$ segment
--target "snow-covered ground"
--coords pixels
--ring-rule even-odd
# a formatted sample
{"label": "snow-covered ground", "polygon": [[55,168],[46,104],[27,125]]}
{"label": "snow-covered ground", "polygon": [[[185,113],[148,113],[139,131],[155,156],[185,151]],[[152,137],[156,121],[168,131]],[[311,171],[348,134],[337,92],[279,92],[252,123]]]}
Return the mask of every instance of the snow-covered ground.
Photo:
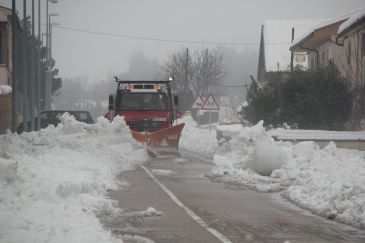
{"label": "snow-covered ground", "polygon": [[143,147],[133,140],[123,119],[117,117],[112,124],[103,118],[99,118],[98,123],[90,125],[76,121],[66,113],[62,118],[61,124],[57,127],[49,127],[38,132],[24,133],[20,136],[15,134],[8,134],[0,136],[0,242],[13,243],[21,242],[25,243],[44,242],[62,243],[67,242],[96,242],[123,242],[111,235],[111,233],[103,228],[96,215],[111,214],[116,214],[119,210],[106,195],[107,190],[117,188],[118,184],[116,177],[120,172],[129,169],[134,165],[148,159]]}
{"label": "snow-covered ground", "polygon": [[[122,118],[116,118],[112,124],[103,118],[99,118],[97,123],[90,125],[78,122],[66,114],[57,128],[49,127],[38,132],[25,133],[21,135],[9,134],[0,136],[0,242],[14,243],[19,242],[123,242],[152,242],[139,236],[137,231],[135,235],[124,235],[119,239],[112,235],[108,229],[104,229],[102,223],[106,215],[113,215],[120,223],[124,216],[130,217],[130,212],[125,212],[114,204],[106,195],[108,189],[114,189],[124,184],[116,179],[120,172],[130,169],[148,158],[144,147],[132,139],[128,128]],[[214,168],[209,176],[226,181],[244,184],[262,192],[280,191],[295,203],[320,215],[365,228],[365,152],[353,150],[339,149],[332,143],[322,150],[312,141],[295,144],[275,141],[272,137],[273,132],[266,132],[262,123],[244,128],[240,125],[213,126],[211,132],[207,126],[198,127],[189,115],[180,120],[186,123],[180,143],[180,149],[194,152],[207,157],[213,157]],[[162,215],[163,213],[150,208],[136,215]],[[154,170],[155,174],[170,176],[171,171]],[[188,162],[182,158],[177,158],[172,162],[179,164]],[[219,142],[217,142],[215,130],[220,131]]]}
{"label": "snow-covered ground", "polygon": [[215,154],[213,159],[215,166],[209,176],[220,178],[225,181],[240,183],[256,189],[263,192],[280,191],[292,201],[302,207],[306,208],[319,215],[365,228],[365,151],[338,149],[334,143],[330,143],[327,147],[320,149],[316,143],[310,141],[293,144],[289,142],[274,141],[271,136],[272,132],[266,132],[261,121],[256,126],[250,127],[231,126],[217,127],[220,132],[232,138],[220,147]]}

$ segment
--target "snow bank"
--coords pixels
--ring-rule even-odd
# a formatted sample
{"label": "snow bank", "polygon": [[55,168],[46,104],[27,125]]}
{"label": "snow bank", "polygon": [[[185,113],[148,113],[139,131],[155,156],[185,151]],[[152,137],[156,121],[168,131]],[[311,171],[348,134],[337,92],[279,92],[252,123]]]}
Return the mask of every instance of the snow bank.
{"label": "snow bank", "polygon": [[12,91],[12,87],[8,85],[0,85],[0,95],[6,95],[11,93]]}
{"label": "snow bank", "polygon": [[6,159],[0,158],[0,182],[9,182],[13,180],[15,178],[17,166],[17,162],[9,159]]}
{"label": "snow bank", "polygon": [[[231,138],[219,148],[214,156],[215,167],[209,175],[219,177],[224,181],[239,183],[252,187],[259,191],[266,192],[283,190],[284,194],[291,200],[302,207],[306,208],[319,215],[365,228],[365,152],[356,150],[338,149],[333,142],[321,150],[316,143],[310,141],[293,144],[286,142],[274,141],[270,136],[271,132],[266,132],[260,123],[255,126],[243,128],[234,128],[235,132],[230,132]],[[262,176],[254,171],[265,174],[270,176]]]}
{"label": "snow bank", "polygon": [[209,130],[207,126],[200,126],[200,128],[190,115],[186,115],[179,121],[185,123],[185,126],[182,132],[182,135],[179,144],[179,149],[190,151],[201,155],[206,157],[210,157],[214,153],[218,146],[215,129]]}
{"label": "snow bank", "polygon": [[266,134],[262,121],[255,126],[243,128],[241,125],[227,126],[219,126],[217,132],[227,142],[221,141],[222,145],[215,154],[213,160],[216,165],[215,173],[224,174],[236,173],[235,170],[247,169],[249,168],[261,174],[268,175],[275,169],[279,169],[285,156],[285,151],[275,145],[273,138]]}
{"label": "snow bank", "polygon": [[301,145],[293,145],[292,156],[285,163],[282,168],[274,172],[272,176],[284,179],[294,180],[285,193],[293,201],[303,207],[309,209],[317,214],[361,227],[365,228],[365,162],[364,157],[365,153],[360,151],[343,149],[337,149],[333,142],[322,150],[316,146],[310,145],[304,155],[295,152],[295,148]]}
{"label": "snow bank", "polygon": [[123,242],[119,239],[115,239],[110,232],[104,230],[101,224],[95,215],[107,212],[112,213],[118,211],[111,200],[105,196],[107,189],[117,189],[117,182],[115,178],[121,171],[128,169],[147,158],[144,148],[132,139],[128,128],[122,118],[118,117],[111,123],[103,118],[99,118],[97,124],[88,124],[77,122],[69,114],[64,114],[59,125],[55,128],[51,126],[38,132],[24,133],[20,136],[15,134],[7,134],[0,137],[0,242],[109,242]]}

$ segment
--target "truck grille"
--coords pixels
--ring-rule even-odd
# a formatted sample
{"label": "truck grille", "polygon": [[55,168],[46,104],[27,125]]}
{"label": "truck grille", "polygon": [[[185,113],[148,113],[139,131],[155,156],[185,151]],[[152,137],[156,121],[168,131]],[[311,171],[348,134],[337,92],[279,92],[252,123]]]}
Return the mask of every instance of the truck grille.
{"label": "truck grille", "polygon": [[166,122],[156,121],[152,121],[152,119],[142,119],[144,120],[132,121],[127,122],[127,124],[130,128],[132,130],[140,132],[153,132],[161,129],[165,127],[166,127]]}

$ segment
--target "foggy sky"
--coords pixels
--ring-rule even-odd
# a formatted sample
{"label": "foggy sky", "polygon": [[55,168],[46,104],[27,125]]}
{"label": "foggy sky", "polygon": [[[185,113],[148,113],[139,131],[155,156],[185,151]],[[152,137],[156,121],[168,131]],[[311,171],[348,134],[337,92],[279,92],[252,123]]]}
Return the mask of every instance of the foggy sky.
{"label": "foggy sky", "polygon": [[[137,50],[141,50],[150,58],[156,58],[162,62],[169,54],[184,47],[213,47],[217,45],[210,45],[203,42],[232,42],[249,43],[249,48],[258,48],[260,28],[266,19],[287,19],[332,18],[365,6],[364,0],[245,0],[103,0],[59,0],[58,4],[50,4],[49,11],[58,13],[59,17],[53,17],[53,21],[58,23],[62,26],[105,33],[163,39],[198,41],[201,44],[191,44],[141,40],[91,34],[57,28],[53,27],[53,55],[60,72],[60,76],[66,78],[81,76],[91,81],[106,80],[109,75],[122,72],[128,68],[128,57]],[[231,45],[239,50],[246,47],[245,45]],[[44,16],[41,22],[45,23]],[[44,4],[46,0],[41,0]]]}

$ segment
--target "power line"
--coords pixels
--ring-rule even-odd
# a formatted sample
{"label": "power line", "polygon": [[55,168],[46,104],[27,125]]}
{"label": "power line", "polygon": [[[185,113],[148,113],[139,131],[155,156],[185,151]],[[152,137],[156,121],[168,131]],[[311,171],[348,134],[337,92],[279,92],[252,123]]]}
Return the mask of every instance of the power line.
{"label": "power line", "polygon": [[[119,34],[102,32],[83,29],[63,26],[57,25],[55,25],[54,28],[65,30],[69,30],[72,31],[85,33],[105,36],[112,37],[124,38],[129,39],[135,39],[149,41],[153,41],[166,42],[177,43],[198,44],[220,45],[246,45],[244,46],[253,45],[259,45],[259,42],[229,42],[207,41],[203,41],[185,40],[167,39],[157,38],[142,36],[138,36]],[[271,42],[265,44],[274,45],[287,45],[291,43],[287,42],[274,42],[270,43]]]}

